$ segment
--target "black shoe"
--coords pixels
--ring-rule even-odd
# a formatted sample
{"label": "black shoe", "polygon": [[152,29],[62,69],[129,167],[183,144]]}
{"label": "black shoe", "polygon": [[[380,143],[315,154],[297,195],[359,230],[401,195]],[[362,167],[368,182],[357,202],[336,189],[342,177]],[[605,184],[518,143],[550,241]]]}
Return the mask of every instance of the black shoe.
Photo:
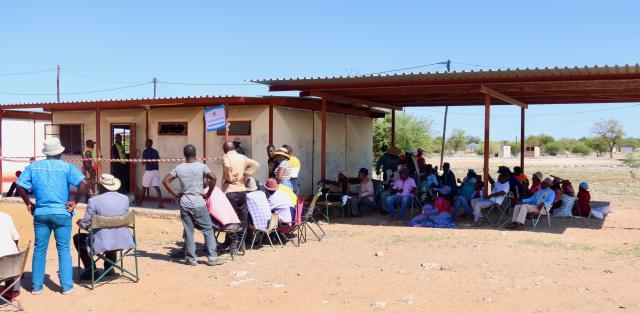
{"label": "black shoe", "polygon": [[[81,273],[80,278],[80,280],[83,281],[88,281],[92,280],[91,271],[92,270],[85,270]],[[94,278],[98,278],[99,276],[99,272],[98,270],[94,270]]]}

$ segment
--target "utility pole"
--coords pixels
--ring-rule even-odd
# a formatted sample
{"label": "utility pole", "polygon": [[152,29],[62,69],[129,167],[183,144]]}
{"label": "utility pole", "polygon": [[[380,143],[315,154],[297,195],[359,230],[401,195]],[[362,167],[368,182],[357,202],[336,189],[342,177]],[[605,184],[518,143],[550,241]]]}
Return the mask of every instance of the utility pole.
{"label": "utility pole", "polygon": [[153,97],[155,100],[156,96],[156,91],[157,79],[158,78],[154,77],[152,83],[153,81]]}
{"label": "utility pole", "polygon": [[60,103],[60,65],[57,65],[57,103]]}
{"label": "utility pole", "polygon": [[[443,159],[445,147],[446,135],[446,131],[448,112],[448,106],[445,106],[444,122],[443,129],[442,141],[441,146],[440,167],[441,169],[443,165]],[[451,61],[449,58],[445,63],[447,70],[447,72],[450,72],[451,66]]]}

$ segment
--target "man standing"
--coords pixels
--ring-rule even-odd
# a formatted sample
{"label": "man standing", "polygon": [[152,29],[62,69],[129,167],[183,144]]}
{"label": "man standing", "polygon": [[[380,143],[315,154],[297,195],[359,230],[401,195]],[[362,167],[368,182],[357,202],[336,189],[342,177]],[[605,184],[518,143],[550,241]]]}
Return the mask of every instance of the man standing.
{"label": "man standing", "polygon": [[374,205],[374,189],[372,181],[368,177],[369,171],[365,168],[361,168],[358,174],[359,186],[356,193],[352,194],[350,201],[350,209],[352,217],[361,217],[360,207],[361,205],[372,206]]}
{"label": "man standing", "polygon": [[[103,173],[97,184],[99,195],[92,197],[88,202],[87,208],[84,217],[75,223],[81,228],[88,229],[91,225],[92,215],[111,217],[124,216],[129,212],[129,201],[128,197],[117,192],[121,186],[121,182],[112,175]],[[135,247],[132,235],[127,227],[114,229],[100,229],[94,230],[94,235],[93,248],[96,255],[105,253],[104,271],[110,271],[105,275],[115,275],[115,270],[109,270],[113,267],[105,260],[109,259],[114,264],[117,259],[116,250],[122,249],[127,250]],[[81,280],[88,280],[92,278],[91,271],[91,261],[88,248],[89,235],[85,233],[73,235],[74,245],[84,266],[84,270],[80,277]],[[95,278],[100,276],[96,273]]]}
{"label": "man standing", "polygon": [[301,162],[297,157],[293,155],[293,150],[291,146],[287,145],[283,145],[284,148],[287,149],[290,158],[288,162],[291,168],[291,173],[290,180],[294,194],[299,195],[300,190],[300,186],[298,180],[299,174],[301,167]]}
{"label": "man standing", "polygon": [[276,176],[275,170],[278,168],[280,161],[275,157],[274,153],[275,155],[276,150],[274,145],[271,144],[267,146],[268,164],[268,178],[275,178]]}
{"label": "man standing", "polygon": [[417,188],[415,180],[409,176],[409,172],[406,168],[402,168],[399,172],[401,178],[395,182],[392,188],[394,195],[387,197],[387,210],[389,213],[391,218],[395,218],[394,217],[395,206],[400,202],[400,210],[397,217],[402,218],[409,206],[412,197],[416,194]]}
{"label": "man standing", "polygon": [[541,184],[541,189],[536,192],[535,194],[528,198],[522,200],[522,204],[516,205],[514,208],[512,223],[505,228],[509,229],[523,229],[527,214],[528,213],[538,213],[546,206],[550,209],[555,196],[555,192],[549,188],[553,182],[550,178],[546,178]]}
{"label": "man standing", "polygon": [[[111,148],[111,159],[116,159],[120,161],[112,162],[112,174],[122,182],[128,181],[128,165],[126,162],[126,157],[125,148],[122,142],[122,138],[121,134],[115,134],[115,140]],[[126,191],[121,187],[120,192],[124,193]]]}
{"label": "man standing", "polygon": [[242,146],[241,148],[241,142],[239,137],[234,137],[233,142],[233,144],[235,148],[237,153],[244,155],[245,155],[245,150]]}
{"label": "man standing", "polygon": [[[30,212],[34,217],[34,226],[35,240],[32,264],[32,293],[37,295],[41,293],[43,286],[46,263],[46,255],[51,232],[54,233],[59,262],[58,274],[62,288],[63,294],[73,293],[72,263],[70,249],[72,226],[72,219],[76,205],[85,194],[88,188],[85,178],[75,166],[60,159],[65,149],[58,138],[52,137],[45,140],[43,152],[47,159],[32,163],[27,166],[18,180],[18,192]],[[75,186],[77,190],[74,201],[69,201],[69,185]],[[36,201],[35,206],[30,200],[26,192],[32,188]]]}
{"label": "man standing", "polygon": [[86,177],[88,185],[88,195],[90,196],[95,193],[96,173],[96,169],[94,166],[94,160],[97,159],[97,155],[95,151],[95,141],[88,139],[85,144],[85,151],[83,152],[82,173]]}
{"label": "man standing", "polygon": [[[183,152],[185,158],[185,162],[178,165],[164,178],[163,184],[169,193],[179,200],[180,214],[184,230],[183,232],[186,261],[190,266],[197,266],[196,248],[194,236],[194,229],[198,229],[203,233],[206,249],[208,253],[208,260],[206,264],[210,266],[221,265],[223,262],[218,259],[216,251],[216,241],[213,232],[211,217],[209,215],[205,200],[211,196],[216,184],[216,177],[206,165],[196,161],[196,149],[194,145],[189,144],[184,147]],[[182,191],[179,193],[174,189],[171,183],[177,179],[180,183]],[[204,180],[208,179],[208,192],[204,194]]]}
{"label": "man standing", "polygon": [[160,158],[158,151],[152,147],[153,143],[152,139],[147,139],[145,143],[146,148],[143,152],[143,163],[145,167],[145,170],[142,181],[142,187],[138,200],[137,205],[142,205],[149,188],[152,187],[155,189],[158,199],[158,208],[164,208],[160,187],[160,178],[159,165],[158,161]]}
{"label": "man standing", "polygon": [[387,151],[385,146],[380,149],[385,153],[377,160],[376,165],[376,173],[379,177],[382,169],[383,179],[386,182],[388,178],[387,175],[387,170],[391,169],[392,171],[396,171],[400,162],[399,153],[400,155],[400,151],[397,147],[393,147]]}
{"label": "man standing", "polygon": [[223,177],[222,190],[226,195],[237,214],[241,222],[242,227],[246,229],[248,225],[248,212],[246,204],[246,194],[245,179],[256,171],[259,166],[258,162],[236,152],[234,145],[230,142],[226,142],[223,146],[224,155],[223,158]]}

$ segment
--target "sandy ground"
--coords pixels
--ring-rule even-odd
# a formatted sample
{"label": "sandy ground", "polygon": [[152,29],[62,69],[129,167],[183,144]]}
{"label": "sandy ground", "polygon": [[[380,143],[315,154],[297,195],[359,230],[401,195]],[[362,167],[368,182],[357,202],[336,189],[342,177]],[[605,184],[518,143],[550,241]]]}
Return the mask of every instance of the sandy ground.
{"label": "sandy ground", "polygon": [[[178,221],[138,217],[141,279],[137,284],[120,278],[92,290],[76,285],[76,294],[64,296],[59,293],[55,247],[49,249],[47,273],[51,275],[43,294],[35,296],[23,291],[21,299],[28,312],[175,312],[179,311],[196,312],[223,310],[227,312],[364,312],[377,311],[400,312],[589,312],[640,312],[640,227],[639,184],[631,178],[630,170],[616,161],[580,159],[557,161],[542,159],[529,162],[528,172],[540,168],[547,174],[554,173],[576,180],[589,179],[592,185],[592,199],[611,201],[615,211],[604,222],[590,219],[553,219],[551,228],[513,232],[488,227],[479,229],[464,227],[449,229],[408,228],[375,213],[359,219],[337,219],[335,223],[322,225],[329,235],[322,241],[312,240],[298,248],[289,245],[274,252],[267,246],[232,261],[225,255],[226,264],[216,267],[191,267],[171,261],[167,256],[181,237],[181,226]],[[22,205],[0,204],[0,210],[10,213],[18,225],[24,243],[33,238],[31,219]],[[468,166],[479,168],[479,159],[461,159],[449,160],[462,174]],[[24,285],[30,291],[30,260]]]}

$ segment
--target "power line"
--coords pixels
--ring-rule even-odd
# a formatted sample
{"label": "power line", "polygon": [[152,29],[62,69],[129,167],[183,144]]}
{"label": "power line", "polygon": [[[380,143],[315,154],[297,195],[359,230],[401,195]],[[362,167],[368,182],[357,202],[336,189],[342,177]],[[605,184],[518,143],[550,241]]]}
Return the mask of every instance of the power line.
{"label": "power line", "polygon": [[395,69],[388,70],[366,74],[364,74],[364,76],[381,74],[408,70],[438,65],[446,65],[448,61],[442,61],[444,62],[439,62],[428,64],[421,65],[408,67]]}
{"label": "power line", "polygon": [[[60,95],[72,95],[87,94],[104,92],[125,89],[132,88],[141,86],[151,84],[151,82],[146,82],[144,83],[136,84],[125,86],[113,88],[95,90],[78,92],[74,92],[60,93]],[[0,94],[10,95],[27,96],[47,96],[56,95],[56,93],[26,93],[14,92],[0,91]]]}
{"label": "power line", "polygon": [[40,70],[23,72],[7,73],[0,73],[0,76],[13,76],[26,75],[53,71],[53,68],[47,68],[49,69],[44,69]]}
{"label": "power line", "polygon": [[456,64],[470,66],[476,67],[489,68],[506,69],[506,67],[495,66],[485,65],[475,64],[459,62],[453,62],[451,63]]}
{"label": "power line", "polygon": [[65,68],[61,68],[61,70],[67,73],[74,75],[92,80],[108,83],[123,84],[136,84],[146,82],[144,81],[139,81],[135,82],[127,81],[119,81],[102,79],[100,78],[84,74],[69,70]]}

